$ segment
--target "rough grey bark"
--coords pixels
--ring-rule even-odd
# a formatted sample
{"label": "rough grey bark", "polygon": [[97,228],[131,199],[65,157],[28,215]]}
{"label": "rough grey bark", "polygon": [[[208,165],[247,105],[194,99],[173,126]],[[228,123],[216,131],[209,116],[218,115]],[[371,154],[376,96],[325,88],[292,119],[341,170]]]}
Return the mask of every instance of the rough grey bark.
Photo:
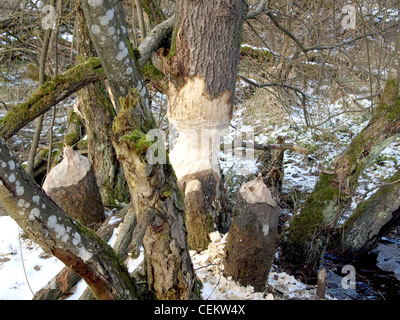
{"label": "rough grey bark", "polygon": [[232,225],[228,233],[227,241],[225,249],[225,254],[224,269],[227,274],[244,286],[251,285],[257,291],[264,291],[266,287],[266,283],[276,249],[277,231],[279,208],[273,198],[269,190],[262,181],[262,175],[255,180],[243,185],[239,190],[235,207]]}
{"label": "rough grey bark", "polygon": [[44,251],[55,256],[77,273],[87,282],[95,296],[99,299],[132,299],[137,297],[136,285],[129,275],[125,267],[113,250],[92,231],[66,215],[44,192],[30,177],[21,166],[0,138],[0,201],[9,214],[35,243],[39,244]]}

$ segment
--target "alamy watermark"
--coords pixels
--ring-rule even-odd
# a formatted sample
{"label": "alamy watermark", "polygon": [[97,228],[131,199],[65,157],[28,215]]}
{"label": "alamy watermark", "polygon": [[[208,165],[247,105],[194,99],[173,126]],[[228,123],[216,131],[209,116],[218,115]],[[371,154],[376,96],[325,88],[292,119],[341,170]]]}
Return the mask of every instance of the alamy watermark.
{"label": "alamy watermark", "polygon": [[42,18],[42,28],[46,30],[49,29],[55,29],[56,27],[56,10],[54,6],[50,5],[45,5],[42,9],[42,13],[46,15]]}
{"label": "alamy watermark", "polygon": [[353,29],[357,28],[356,27],[356,7],[353,5],[348,4],[350,5],[345,5],[342,9],[342,14],[346,14],[346,16],[342,18],[341,24],[344,30]]}
{"label": "alamy watermark", "polygon": [[342,278],[341,284],[343,289],[347,290],[348,289],[356,289],[356,271],[354,266],[350,265],[345,265],[342,269],[341,273],[343,274],[347,274]]}
{"label": "alamy watermark", "polygon": [[[344,30],[352,29],[356,29],[356,6],[349,4],[342,7],[341,13],[345,15],[341,20],[341,24]],[[54,6],[50,5],[44,5],[41,12],[45,15],[42,19],[42,29],[55,29],[56,25],[56,10]],[[89,4],[91,2],[101,4],[101,1],[97,0],[89,0]]]}
{"label": "alamy watermark", "polygon": [[[179,138],[183,143],[177,142],[173,148],[183,144],[183,149],[179,149],[182,154],[182,158],[189,155],[184,153],[189,149],[190,153],[190,160],[196,161],[197,166],[203,161],[204,165],[218,165],[221,153],[224,157],[231,158],[235,158],[235,165],[242,167],[237,173],[240,175],[247,175],[252,172],[252,168],[251,163],[255,161],[254,142],[254,131],[251,129],[237,135],[233,138],[229,138],[227,129],[220,130],[216,129],[203,129],[199,130],[189,129],[179,131]],[[146,135],[146,140],[151,145],[147,148],[146,155],[146,160],[150,165],[161,164],[167,164],[168,160],[166,146],[170,146],[174,144],[176,138],[172,135],[167,135],[162,129],[152,129]]]}

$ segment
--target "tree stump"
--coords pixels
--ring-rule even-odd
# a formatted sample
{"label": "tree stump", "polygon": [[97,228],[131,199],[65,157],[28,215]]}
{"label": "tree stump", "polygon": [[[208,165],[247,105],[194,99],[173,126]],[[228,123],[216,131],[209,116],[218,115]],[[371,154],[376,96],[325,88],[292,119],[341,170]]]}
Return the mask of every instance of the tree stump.
{"label": "tree stump", "polygon": [[214,223],[216,219],[215,201],[218,197],[219,188],[220,186],[218,177],[212,170],[208,170],[202,172],[185,176],[179,182],[179,187],[184,194],[186,220],[185,222],[188,234],[187,239],[190,249],[200,251],[206,250],[210,242],[209,233],[214,231]]}
{"label": "tree stump", "polygon": [[64,157],[63,161],[53,168],[49,173],[44,181],[43,188],[46,192],[61,209],[71,217],[80,221],[88,227],[92,227],[105,219],[104,208],[99,190],[93,170],[89,160],[85,157],[76,152],[70,147],[64,147]]}
{"label": "tree stump", "polygon": [[227,275],[244,286],[252,285],[256,291],[264,291],[271,266],[276,247],[277,237],[277,228],[279,209],[269,190],[263,182],[261,174],[257,179],[243,185],[239,190],[235,207],[233,221],[227,237],[227,243],[225,249],[225,257],[224,266]]}

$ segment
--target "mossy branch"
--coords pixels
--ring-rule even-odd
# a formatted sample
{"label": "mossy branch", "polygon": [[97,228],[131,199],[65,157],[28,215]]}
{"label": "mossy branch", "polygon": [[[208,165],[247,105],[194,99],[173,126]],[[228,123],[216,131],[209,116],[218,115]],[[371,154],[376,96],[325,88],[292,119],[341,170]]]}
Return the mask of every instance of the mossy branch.
{"label": "mossy branch", "polygon": [[6,139],[11,137],[27,124],[34,119],[76,92],[88,85],[94,83],[104,80],[106,76],[98,58],[91,58],[84,62],[68,70],[64,73],[56,77],[51,81],[46,82],[28,98],[26,102],[14,106],[0,121],[0,136]]}

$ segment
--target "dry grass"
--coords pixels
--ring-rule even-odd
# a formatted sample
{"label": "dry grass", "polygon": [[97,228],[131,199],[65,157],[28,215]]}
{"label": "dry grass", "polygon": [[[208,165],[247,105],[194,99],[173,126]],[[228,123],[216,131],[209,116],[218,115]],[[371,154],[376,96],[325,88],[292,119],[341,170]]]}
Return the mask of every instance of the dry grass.
{"label": "dry grass", "polygon": [[260,89],[256,89],[252,97],[244,102],[243,105],[245,109],[245,113],[243,116],[244,121],[246,125],[256,125],[257,127],[264,126],[288,124],[288,115],[285,110],[282,106],[277,98],[270,90]]}

